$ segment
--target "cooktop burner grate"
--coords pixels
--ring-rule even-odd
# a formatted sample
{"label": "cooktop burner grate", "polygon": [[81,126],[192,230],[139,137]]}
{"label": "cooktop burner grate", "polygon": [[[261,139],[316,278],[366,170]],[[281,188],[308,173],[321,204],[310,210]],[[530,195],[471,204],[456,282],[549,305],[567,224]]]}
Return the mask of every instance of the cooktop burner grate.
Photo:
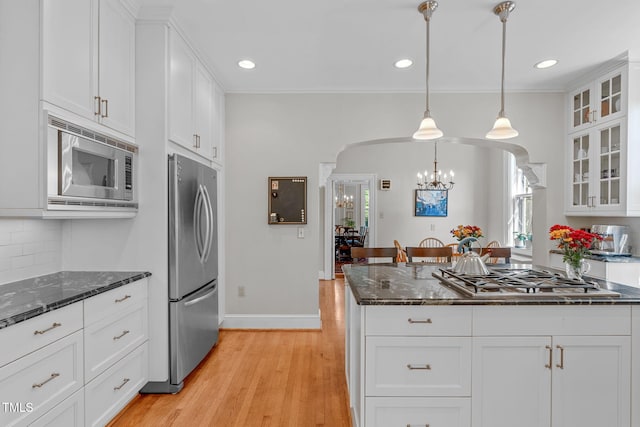
{"label": "cooktop burner grate", "polygon": [[496,268],[490,270],[490,274],[486,275],[460,274],[446,269],[439,269],[439,273],[434,271],[433,276],[469,296],[499,297],[520,296],[545,297],[557,297],[562,296],[575,297],[620,296],[617,292],[602,289],[596,281],[583,281],[567,278],[558,273],[527,269],[516,269]]}

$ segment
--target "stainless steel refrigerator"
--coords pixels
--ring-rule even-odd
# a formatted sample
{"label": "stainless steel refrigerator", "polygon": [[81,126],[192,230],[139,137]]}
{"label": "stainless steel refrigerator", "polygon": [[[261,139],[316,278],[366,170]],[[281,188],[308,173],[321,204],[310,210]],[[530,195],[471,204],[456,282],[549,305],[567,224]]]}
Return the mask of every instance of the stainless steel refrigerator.
{"label": "stainless steel refrigerator", "polygon": [[178,154],[169,155],[169,252],[168,256],[169,274],[168,282],[169,302],[169,380],[165,382],[148,383],[142,391],[148,393],[176,393],[182,389],[184,379],[202,360],[217,342],[218,336],[218,293],[217,210],[217,176],[215,170]]}

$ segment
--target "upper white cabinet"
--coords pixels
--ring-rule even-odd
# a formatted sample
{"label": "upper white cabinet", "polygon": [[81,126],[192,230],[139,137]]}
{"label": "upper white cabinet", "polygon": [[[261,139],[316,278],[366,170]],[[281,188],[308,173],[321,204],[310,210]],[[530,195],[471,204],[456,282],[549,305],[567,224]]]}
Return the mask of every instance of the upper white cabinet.
{"label": "upper white cabinet", "polygon": [[129,136],[133,137],[135,132],[135,19],[118,0],[60,0],[55,2],[42,1],[43,100]]}
{"label": "upper white cabinet", "polygon": [[640,93],[637,88],[640,81],[640,65],[632,63],[626,63],[616,69],[569,93],[568,99],[570,124],[565,151],[566,165],[566,188],[565,215],[604,216],[640,216],[640,170],[633,166],[633,160],[640,158],[640,129],[634,125],[640,116]]}
{"label": "upper white cabinet", "polygon": [[217,87],[211,75],[198,59],[193,51],[176,31],[170,31],[169,56],[170,60],[169,75],[169,139],[174,142],[210,160],[217,159],[220,140],[218,131],[220,119],[219,98],[216,93]]}

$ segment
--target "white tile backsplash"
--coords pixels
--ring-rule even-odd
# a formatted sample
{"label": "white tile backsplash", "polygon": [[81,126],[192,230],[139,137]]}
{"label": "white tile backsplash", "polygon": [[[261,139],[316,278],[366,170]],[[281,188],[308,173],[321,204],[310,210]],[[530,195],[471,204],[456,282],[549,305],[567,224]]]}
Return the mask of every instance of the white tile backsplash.
{"label": "white tile backsplash", "polygon": [[61,252],[62,246],[62,220],[21,219],[0,219],[0,285],[6,283],[36,276],[52,273],[61,270],[62,260]]}

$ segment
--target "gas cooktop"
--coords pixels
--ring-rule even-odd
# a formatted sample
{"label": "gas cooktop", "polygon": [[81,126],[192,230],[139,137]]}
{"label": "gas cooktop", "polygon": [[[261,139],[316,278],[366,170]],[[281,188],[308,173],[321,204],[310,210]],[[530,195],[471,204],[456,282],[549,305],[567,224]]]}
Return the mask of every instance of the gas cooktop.
{"label": "gas cooktop", "polygon": [[604,297],[620,297],[619,293],[606,289],[601,288],[596,281],[569,279],[558,273],[541,270],[493,268],[488,275],[477,275],[457,273],[447,269],[440,269],[432,273],[434,277],[438,278],[441,282],[466,296],[477,298],[502,298],[517,297],[550,298],[566,297],[581,298]]}

